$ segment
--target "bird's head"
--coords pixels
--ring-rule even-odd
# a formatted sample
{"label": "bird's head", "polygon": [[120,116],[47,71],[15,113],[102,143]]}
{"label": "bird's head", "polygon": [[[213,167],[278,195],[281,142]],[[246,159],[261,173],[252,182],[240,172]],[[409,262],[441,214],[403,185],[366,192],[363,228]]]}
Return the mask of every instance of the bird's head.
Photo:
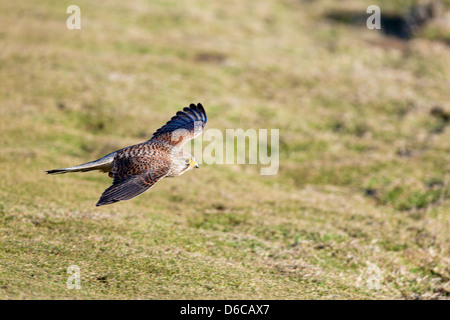
{"label": "bird's head", "polygon": [[179,174],[186,173],[184,172],[188,171],[193,168],[199,168],[199,166],[195,158],[189,153],[183,150],[181,150],[175,157],[174,162],[173,162],[176,167],[175,171]]}

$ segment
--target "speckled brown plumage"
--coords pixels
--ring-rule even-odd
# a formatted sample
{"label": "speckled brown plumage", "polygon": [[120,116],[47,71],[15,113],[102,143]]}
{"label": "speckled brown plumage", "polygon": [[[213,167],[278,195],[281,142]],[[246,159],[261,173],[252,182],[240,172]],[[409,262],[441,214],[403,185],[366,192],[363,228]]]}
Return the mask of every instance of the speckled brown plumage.
{"label": "speckled brown plumage", "polygon": [[193,156],[181,149],[183,144],[199,135],[203,132],[207,119],[204,107],[200,103],[196,105],[191,104],[189,108],[185,108],[154,133],[152,138],[146,142],[127,147],[111,153],[100,159],[77,166],[47,171],[48,174],[58,174],[70,172],[81,172],[93,170],[98,170],[108,173],[113,179],[112,185],[104,191],[96,205],[100,206],[130,199],[142,193],[154,185],[164,177],[173,177],[178,176],[193,168],[198,166]]}

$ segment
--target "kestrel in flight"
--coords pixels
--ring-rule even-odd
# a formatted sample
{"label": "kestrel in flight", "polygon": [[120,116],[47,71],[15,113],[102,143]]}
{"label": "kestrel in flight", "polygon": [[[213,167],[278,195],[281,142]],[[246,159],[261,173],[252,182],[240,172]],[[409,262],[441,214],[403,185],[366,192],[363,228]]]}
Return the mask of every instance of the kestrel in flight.
{"label": "kestrel in flight", "polygon": [[181,148],[184,144],[202,133],[207,121],[206,111],[199,102],[197,105],[192,104],[180,111],[162,127],[158,129],[148,141],[115,151],[97,160],[76,166],[45,171],[49,174],[61,174],[71,172],[82,172],[96,170],[108,173],[113,179],[112,185],[104,191],[96,205],[100,206],[134,198],[148,189],[165,177],[176,177],[194,168],[198,168],[198,164],[193,156]]}

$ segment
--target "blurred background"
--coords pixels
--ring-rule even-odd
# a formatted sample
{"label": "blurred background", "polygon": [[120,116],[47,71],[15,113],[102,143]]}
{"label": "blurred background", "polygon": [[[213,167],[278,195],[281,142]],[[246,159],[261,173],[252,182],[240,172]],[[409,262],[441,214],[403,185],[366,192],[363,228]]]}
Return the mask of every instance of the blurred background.
{"label": "blurred background", "polygon": [[[95,2],[89,1],[0,1],[0,298],[91,299],[115,298],[194,299],[448,299],[450,290],[450,137],[449,133],[450,109],[450,1],[274,0],[249,1],[145,0]],[[111,181],[105,174],[93,173],[47,176],[42,171],[88,162],[118,149],[150,139],[151,134],[179,110],[193,102],[203,103],[208,115],[207,128],[280,129],[280,170],[276,176],[259,176],[259,165],[206,165],[175,180],[167,179],[150,191],[130,201],[95,209],[94,204]],[[367,8],[375,4],[381,8],[381,31],[366,28]],[[66,8],[75,3],[81,10],[81,30],[68,30]],[[68,266],[77,264],[81,271],[81,290],[69,290],[66,285]]]}

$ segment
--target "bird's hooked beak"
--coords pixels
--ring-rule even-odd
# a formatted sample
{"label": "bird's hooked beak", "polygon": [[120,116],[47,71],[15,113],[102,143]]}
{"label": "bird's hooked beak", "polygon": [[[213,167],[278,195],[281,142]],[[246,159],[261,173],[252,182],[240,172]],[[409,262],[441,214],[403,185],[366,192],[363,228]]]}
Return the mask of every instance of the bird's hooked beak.
{"label": "bird's hooked beak", "polygon": [[199,167],[198,163],[194,160],[190,160],[189,166],[192,167],[199,168]]}

